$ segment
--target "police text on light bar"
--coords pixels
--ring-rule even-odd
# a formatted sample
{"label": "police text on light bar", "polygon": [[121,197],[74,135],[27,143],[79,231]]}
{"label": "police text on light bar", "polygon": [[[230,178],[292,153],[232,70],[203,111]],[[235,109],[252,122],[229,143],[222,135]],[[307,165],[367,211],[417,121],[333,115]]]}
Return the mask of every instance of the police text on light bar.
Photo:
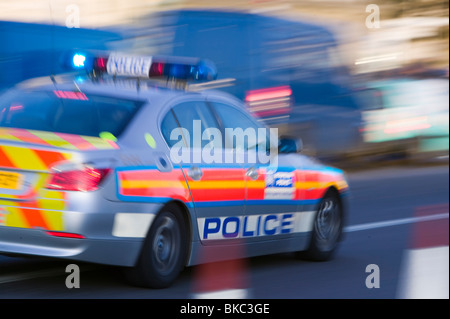
{"label": "police text on light bar", "polygon": [[107,73],[113,76],[123,76],[149,78],[165,78],[189,81],[209,81],[216,80],[217,76],[216,67],[212,62],[198,58],[188,57],[158,56],[139,56],[122,53],[112,53],[108,56],[104,54],[100,56],[83,52],[73,52],[70,57],[71,58],[69,66],[78,70],[83,69],[90,74],[95,75]]}

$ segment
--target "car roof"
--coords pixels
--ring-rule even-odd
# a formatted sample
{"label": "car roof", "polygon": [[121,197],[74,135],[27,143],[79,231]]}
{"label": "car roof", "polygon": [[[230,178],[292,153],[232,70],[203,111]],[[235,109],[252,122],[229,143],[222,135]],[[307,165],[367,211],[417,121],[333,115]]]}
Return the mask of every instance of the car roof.
{"label": "car roof", "polygon": [[179,95],[187,94],[186,90],[167,87],[155,82],[135,79],[120,78],[114,79],[111,77],[107,77],[99,79],[91,79],[88,77],[67,74],[63,75],[59,75],[58,78],[46,77],[32,79],[18,84],[16,88],[21,89],[37,91],[70,90],[78,90],[92,94],[143,101],[158,98],[170,98]]}
{"label": "car roof", "polygon": [[32,79],[24,81],[14,87],[20,89],[38,91],[46,91],[63,90],[72,91],[77,90],[86,93],[144,102],[150,101],[154,104],[160,104],[175,98],[185,96],[213,96],[217,99],[226,100],[236,105],[242,103],[238,98],[226,92],[214,88],[196,89],[192,90],[180,88],[169,87],[163,82],[158,81],[132,78],[115,78],[107,76],[99,79],[93,79],[85,75],[81,76],[71,73],[54,76],[50,76]]}

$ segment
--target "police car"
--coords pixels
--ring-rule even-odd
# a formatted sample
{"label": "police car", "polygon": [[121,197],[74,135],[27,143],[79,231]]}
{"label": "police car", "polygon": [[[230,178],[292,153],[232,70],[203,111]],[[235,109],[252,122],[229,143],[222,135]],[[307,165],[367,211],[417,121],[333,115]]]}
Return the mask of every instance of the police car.
{"label": "police car", "polygon": [[194,58],[133,56],[117,53],[94,55],[84,52],[70,54],[67,64],[76,72],[22,83],[0,97],[0,253],[51,257],[110,265],[123,266],[129,281],[140,286],[159,288],[171,285],[185,266],[233,258],[232,249],[242,249],[247,257],[293,251],[312,260],[327,260],[331,258],[341,237],[345,214],[345,203],[348,187],[344,173],[338,169],[324,166],[310,158],[299,154],[301,145],[295,139],[278,137],[275,130],[269,130],[247,113],[241,101],[214,89],[228,81],[218,80],[214,63]]}

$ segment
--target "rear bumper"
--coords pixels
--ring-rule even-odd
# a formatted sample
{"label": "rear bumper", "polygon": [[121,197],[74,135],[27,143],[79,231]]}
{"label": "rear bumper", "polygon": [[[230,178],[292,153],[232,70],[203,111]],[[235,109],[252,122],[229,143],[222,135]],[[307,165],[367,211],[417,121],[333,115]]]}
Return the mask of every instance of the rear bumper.
{"label": "rear bumper", "polygon": [[85,238],[81,239],[57,237],[49,235],[43,230],[0,226],[0,253],[38,256],[58,258],[70,260],[112,265],[121,266],[134,266],[139,255],[143,240],[142,238],[132,239],[126,239],[122,238],[114,239],[97,239]]}
{"label": "rear bumper", "polygon": [[[135,227],[136,223],[128,223],[138,214],[156,214],[163,204],[159,203],[140,203],[118,202],[105,200],[94,192],[73,192],[65,195],[63,200],[53,200],[57,202],[64,202],[50,209],[45,205],[38,206],[33,203],[6,201],[0,201],[0,253],[42,256],[121,266],[133,266],[137,260],[148,229],[151,225],[151,219],[146,219],[146,229],[140,228],[139,234],[122,231]],[[74,238],[58,237],[47,234],[46,231],[66,232],[80,235],[85,238]],[[116,218],[124,215],[131,216],[127,218]],[[120,232],[115,232],[118,228]]]}

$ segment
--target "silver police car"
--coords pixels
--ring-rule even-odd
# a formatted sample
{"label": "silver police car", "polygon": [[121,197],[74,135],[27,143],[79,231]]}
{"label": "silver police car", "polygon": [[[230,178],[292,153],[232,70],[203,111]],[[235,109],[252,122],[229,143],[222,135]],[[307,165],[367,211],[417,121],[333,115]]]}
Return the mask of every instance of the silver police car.
{"label": "silver police car", "polygon": [[162,288],[172,284],[184,267],[232,258],[231,249],[244,249],[246,257],[284,252],[296,252],[300,255],[315,260],[327,260],[331,258],[341,237],[344,222],[348,185],[342,170],[323,165],[299,153],[301,146],[296,140],[277,136],[276,130],[266,128],[246,111],[242,101],[212,88],[225,84],[225,80],[217,80],[215,66],[207,61],[191,58],[134,56],[115,53],[98,57],[85,52],[77,52],[70,55],[67,65],[82,72],[28,81],[8,91],[0,97],[0,253],[51,257],[110,265],[123,266],[131,283],[145,287]]}

